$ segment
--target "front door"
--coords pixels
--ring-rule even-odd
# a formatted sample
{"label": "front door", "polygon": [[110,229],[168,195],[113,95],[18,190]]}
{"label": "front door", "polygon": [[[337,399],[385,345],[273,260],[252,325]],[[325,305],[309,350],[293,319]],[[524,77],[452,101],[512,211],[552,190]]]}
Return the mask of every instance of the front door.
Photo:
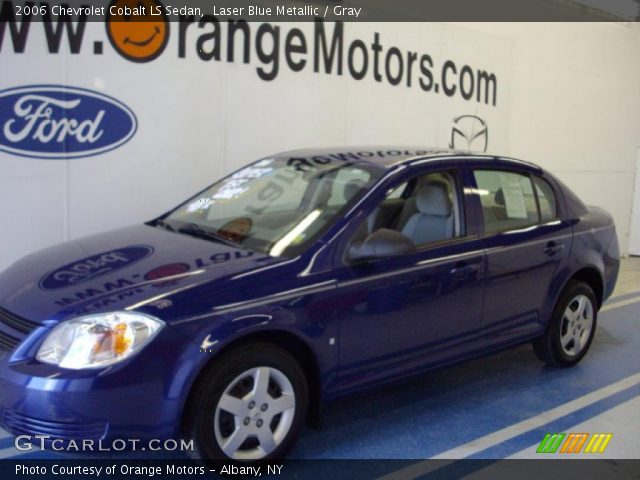
{"label": "front door", "polygon": [[[464,197],[457,171],[428,172],[403,182],[380,203],[373,206],[372,212],[354,232],[352,242],[364,241],[373,229],[388,228],[402,233],[412,239],[417,248],[414,253],[395,258],[381,258],[361,263],[350,263],[347,255],[340,268],[337,296],[340,372],[337,390],[348,390],[392,376],[396,377],[470,354],[476,349],[478,331],[480,327],[485,257],[481,241],[477,236],[467,235],[464,219]],[[386,208],[399,202],[402,208]]]}

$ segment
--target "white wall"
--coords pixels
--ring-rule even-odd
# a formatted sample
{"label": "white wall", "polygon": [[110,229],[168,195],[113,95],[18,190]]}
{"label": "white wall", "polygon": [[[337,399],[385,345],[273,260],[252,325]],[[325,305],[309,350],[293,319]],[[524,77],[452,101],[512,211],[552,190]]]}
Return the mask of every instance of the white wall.
{"label": "white wall", "polygon": [[632,207],[632,215],[630,228],[629,247],[629,255],[640,256],[640,148],[639,146],[638,151],[635,176],[635,184],[634,197]]}
{"label": "white wall", "polygon": [[[640,135],[640,61],[637,54],[640,43],[640,28],[611,24],[379,24],[345,24],[345,44],[358,37],[369,44],[377,31],[384,45],[431,54],[436,65],[447,59],[496,73],[498,80],[497,106],[423,92],[418,88],[395,87],[366,78],[357,82],[346,74],[342,76],[315,74],[309,66],[301,73],[291,72],[281,64],[279,77],[267,83],[256,76],[255,50],[250,65],[195,59],[195,30],[189,31],[187,59],[178,59],[175,23],[166,51],[151,63],[139,64],[124,60],[104,41],[104,55],[93,55],[92,42],[104,40],[104,24],[88,24],[83,51],[72,56],[65,45],[61,54],[47,54],[41,25],[33,24],[25,54],[13,54],[5,42],[0,57],[3,72],[0,89],[33,84],[65,84],[104,92],[127,104],[138,117],[139,128],[134,138],[123,147],[101,155],[73,160],[39,160],[0,153],[0,221],[0,270],[31,251],[62,241],[145,220],[163,212],[225,173],[261,156],[292,148],[332,145],[383,144],[448,145],[452,119],[461,114],[480,114],[490,128],[490,150],[530,159],[557,173],[587,201],[607,207],[615,216],[623,249],[627,248],[635,157]],[[313,24],[300,24],[311,40]]]}
{"label": "white wall", "polygon": [[458,26],[492,34],[502,35],[513,41],[513,83],[512,87],[510,145],[512,155],[533,161],[554,172],[587,203],[602,206],[614,214],[622,251],[628,252],[636,159],[640,140],[640,24],[598,23],[538,23],[516,24],[500,23],[484,24],[458,24]]}

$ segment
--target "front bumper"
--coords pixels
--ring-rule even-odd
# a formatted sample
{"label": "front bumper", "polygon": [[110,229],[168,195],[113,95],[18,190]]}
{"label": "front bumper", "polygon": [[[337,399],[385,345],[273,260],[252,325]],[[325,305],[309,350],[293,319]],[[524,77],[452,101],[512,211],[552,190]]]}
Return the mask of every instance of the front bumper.
{"label": "front bumper", "polygon": [[[184,358],[193,355],[193,345],[167,326],[138,354],[120,364],[101,370],[66,370],[34,361],[35,352],[49,328],[39,327],[10,352],[4,347],[4,358],[0,358],[0,426],[15,435],[44,435],[53,439],[70,440],[159,439],[176,438],[179,433],[181,413],[193,373],[195,362]],[[0,323],[0,333],[5,326]]]}

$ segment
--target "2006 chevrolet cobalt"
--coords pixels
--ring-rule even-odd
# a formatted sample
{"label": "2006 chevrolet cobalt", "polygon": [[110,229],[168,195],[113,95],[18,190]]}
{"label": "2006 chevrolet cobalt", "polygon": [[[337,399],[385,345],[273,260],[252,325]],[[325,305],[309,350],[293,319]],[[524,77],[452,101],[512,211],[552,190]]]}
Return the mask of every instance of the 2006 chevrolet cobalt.
{"label": "2006 chevrolet cobalt", "polygon": [[179,207],[150,222],[69,242],[31,255],[15,263],[0,275],[0,425],[13,434],[41,434],[56,439],[172,438],[181,434],[193,440],[199,457],[250,461],[283,456],[307,420],[318,416],[321,401],[528,341],[545,364],[561,367],[574,365],[587,353],[595,332],[598,310],[614,289],[619,267],[618,243],[611,215],[596,207],[587,207],[560,181],[536,165],[500,157],[436,150],[359,148],[351,150],[313,150],[290,152],[259,160],[203,190]]}

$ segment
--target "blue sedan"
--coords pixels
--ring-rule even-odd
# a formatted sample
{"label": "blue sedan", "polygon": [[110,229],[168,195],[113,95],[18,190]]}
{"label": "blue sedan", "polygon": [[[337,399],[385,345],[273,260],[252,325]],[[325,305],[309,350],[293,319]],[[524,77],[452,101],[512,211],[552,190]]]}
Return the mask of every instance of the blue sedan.
{"label": "blue sedan", "polygon": [[192,438],[195,457],[248,462],[283,457],[306,422],[318,423],[323,401],[530,341],[542,362],[559,368],[575,365],[587,352],[595,334],[598,310],[614,289],[619,267],[619,252],[613,218],[601,208],[585,206],[560,180],[533,164],[503,157],[414,148],[362,148],[293,151],[261,159],[210,186],[175,209],[150,222],[64,243],[25,257],[0,274],[0,425],[15,435],[42,435],[53,441]]}

